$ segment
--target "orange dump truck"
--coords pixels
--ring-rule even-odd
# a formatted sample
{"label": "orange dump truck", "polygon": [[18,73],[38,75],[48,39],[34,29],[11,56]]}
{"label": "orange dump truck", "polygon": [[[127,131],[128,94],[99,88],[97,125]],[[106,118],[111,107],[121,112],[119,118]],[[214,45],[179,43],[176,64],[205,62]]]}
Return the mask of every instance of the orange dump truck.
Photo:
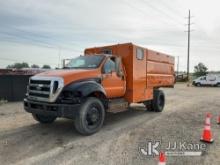
{"label": "orange dump truck", "polygon": [[148,110],[152,110],[156,112],[160,112],[164,109],[165,101],[165,96],[162,90],[159,90],[160,87],[173,87],[174,83],[174,58],[171,56],[141,47],[130,43],[121,44],[99,47],[85,49],[84,55],[73,59],[61,70],[48,71],[31,77],[29,83],[27,90],[27,96],[24,100],[24,107],[26,111],[32,113],[34,119],[42,123],[52,123],[58,117],[70,118],[74,120],[75,127],[78,132],[84,135],[89,135],[98,131],[102,126],[107,112],[115,113],[127,110],[130,103],[143,103]]}

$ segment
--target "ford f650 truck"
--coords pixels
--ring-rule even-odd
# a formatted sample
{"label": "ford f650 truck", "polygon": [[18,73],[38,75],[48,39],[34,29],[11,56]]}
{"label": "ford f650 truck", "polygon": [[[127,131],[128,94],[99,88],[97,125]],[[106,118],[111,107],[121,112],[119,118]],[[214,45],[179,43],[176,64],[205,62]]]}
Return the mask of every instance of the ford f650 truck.
{"label": "ford f650 truck", "polygon": [[85,49],[84,55],[73,59],[61,70],[54,70],[38,74],[30,78],[26,96],[24,100],[24,107],[26,111],[32,113],[34,119],[41,123],[53,123],[57,117],[61,117],[73,119],[76,130],[83,135],[90,135],[98,131],[102,127],[105,117],[106,112],[116,113],[127,110],[130,103],[143,103],[147,109],[157,112],[161,112],[164,108],[165,102],[165,97],[163,91],[158,88],[163,87],[173,87],[175,82],[174,73],[174,57],[154,51],[129,43],[98,47]]}

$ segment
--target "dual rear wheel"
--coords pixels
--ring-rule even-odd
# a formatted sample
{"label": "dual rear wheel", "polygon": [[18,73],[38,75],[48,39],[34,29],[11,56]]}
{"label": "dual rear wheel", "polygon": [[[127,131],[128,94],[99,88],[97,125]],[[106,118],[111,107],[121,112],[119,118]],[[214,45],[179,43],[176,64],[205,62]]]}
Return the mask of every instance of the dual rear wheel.
{"label": "dual rear wheel", "polygon": [[163,91],[161,90],[155,89],[157,90],[154,90],[153,96],[153,100],[151,101],[144,102],[145,106],[146,106],[147,110],[158,112],[162,112],[164,108],[165,104],[165,96]]}

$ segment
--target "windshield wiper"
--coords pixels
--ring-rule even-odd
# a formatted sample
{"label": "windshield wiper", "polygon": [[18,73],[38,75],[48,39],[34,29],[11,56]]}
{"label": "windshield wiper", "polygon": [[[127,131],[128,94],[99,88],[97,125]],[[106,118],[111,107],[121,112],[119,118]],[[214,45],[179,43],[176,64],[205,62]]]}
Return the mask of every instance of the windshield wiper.
{"label": "windshield wiper", "polygon": [[71,67],[66,67],[66,66],[61,69],[71,69]]}
{"label": "windshield wiper", "polygon": [[84,67],[63,67],[63,69],[88,69],[90,68]]}

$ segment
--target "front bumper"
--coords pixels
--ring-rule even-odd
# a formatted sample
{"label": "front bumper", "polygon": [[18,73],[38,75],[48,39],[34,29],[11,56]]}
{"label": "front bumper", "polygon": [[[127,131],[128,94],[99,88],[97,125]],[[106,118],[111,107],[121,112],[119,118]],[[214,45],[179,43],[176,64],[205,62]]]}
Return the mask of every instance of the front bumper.
{"label": "front bumper", "polygon": [[44,115],[60,117],[69,118],[73,119],[78,113],[79,109],[81,105],[79,104],[72,104],[74,105],[68,104],[64,104],[48,103],[32,101],[27,99],[24,99],[24,107],[25,111],[26,111],[30,113]]}

